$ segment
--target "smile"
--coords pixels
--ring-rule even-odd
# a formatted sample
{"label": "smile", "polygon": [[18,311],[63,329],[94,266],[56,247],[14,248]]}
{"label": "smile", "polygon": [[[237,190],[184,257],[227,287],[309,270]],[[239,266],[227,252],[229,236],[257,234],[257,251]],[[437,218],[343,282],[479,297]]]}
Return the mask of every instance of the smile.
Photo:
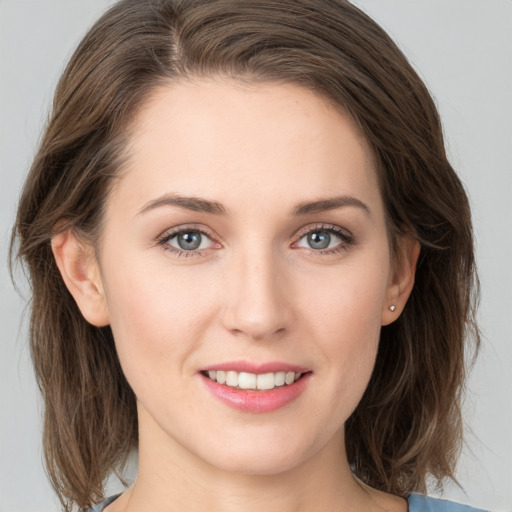
{"label": "smile", "polygon": [[244,372],[216,370],[204,371],[203,374],[213,381],[236,389],[249,390],[268,391],[277,388],[291,385],[302,377],[303,373],[288,371],[289,372],[282,371],[259,374]]}
{"label": "smile", "polygon": [[237,410],[248,413],[268,413],[283,408],[298,399],[308,387],[313,373],[310,369],[277,362],[257,365],[245,362],[235,362],[227,363],[201,370],[198,374],[206,388],[214,397],[224,404]]}

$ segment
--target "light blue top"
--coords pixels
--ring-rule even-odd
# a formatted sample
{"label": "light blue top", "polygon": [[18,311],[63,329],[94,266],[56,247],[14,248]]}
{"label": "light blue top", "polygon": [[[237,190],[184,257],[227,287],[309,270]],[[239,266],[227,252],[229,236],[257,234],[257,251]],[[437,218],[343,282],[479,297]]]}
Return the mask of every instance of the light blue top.
{"label": "light blue top", "polygon": [[409,512],[489,512],[484,510],[475,508],[446,500],[437,499],[416,494],[411,494],[408,499]]}
{"label": "light blue top", "polygon": [[[489,512],[484,510],[475,508],[449,501],[424,496],[417,494],[411,494],[408,498],[408,508],[409,512]],[[109,497],[101,503],[91,508],[89,512],[101,512],[104,508],[115,500],[120,494]]]}

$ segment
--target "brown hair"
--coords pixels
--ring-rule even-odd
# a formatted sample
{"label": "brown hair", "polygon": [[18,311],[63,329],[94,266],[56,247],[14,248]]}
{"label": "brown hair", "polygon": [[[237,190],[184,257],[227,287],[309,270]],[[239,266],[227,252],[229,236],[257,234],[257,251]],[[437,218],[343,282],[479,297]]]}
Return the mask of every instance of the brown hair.
{"label": "brown hair", "polygon": [[52,255],[50,241],[56,230],[71,226],[94,242],[101,224],[103,206],[122,157],[131,121],[151,92],[159,85],[196,77],[225,76],[250,82],[288,82],[310,89],[344,109],[358,123],[373,152],[382,190],[392,248],[401,234],[412,234],[422,245],[413,292],[399,320],[383,328],[375,369],[363,398],[346,425],[346,441],[349,460],[355,473],[370,486],[399,495],[424,490],[428,474],[439,481],[452,475],[462,439],[460,400],[465,374],[465,340],[472,336],[478,347],[479,335],[474,319],[478,288],[475,270],[471,222],[467,197],[445,154],[441,124],[431,96],[400,50],[382,29],[355,6],[341,0],[122,0],[105,13],[80,43],[57,86],[51,117],[23,190],[12,240],[19,243],[18,255],[29,269],[32,287],[31,350],[38,381],[44,400],[44,451],[49,477],[67,511],[74,502],[82,507],[103,497],[102,484],[110,472],[121,468],[131,448],[138,444],[135,398],[121,371],[110,328],[95,328],[85,321],[63,282]]}

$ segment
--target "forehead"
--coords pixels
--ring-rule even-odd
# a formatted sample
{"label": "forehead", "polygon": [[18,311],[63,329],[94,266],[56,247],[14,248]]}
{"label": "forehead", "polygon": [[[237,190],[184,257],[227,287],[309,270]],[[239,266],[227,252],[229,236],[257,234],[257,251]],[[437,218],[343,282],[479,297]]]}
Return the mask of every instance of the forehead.
{"label": "forehead", "polygon": [[210,80],[171,84],[157,89],[140,110],[132,125],[129,155],[119,188],[142,199],[167,192],[208,197],[224,201],[256,197],[268,199],[279,198],[283,201],[341,194],[366,195],[366,201],[379,201],[378,187],[370,150],[355,122],[339,108],[309,90],[290,84],[269,83],[248,85],[226,80]]}

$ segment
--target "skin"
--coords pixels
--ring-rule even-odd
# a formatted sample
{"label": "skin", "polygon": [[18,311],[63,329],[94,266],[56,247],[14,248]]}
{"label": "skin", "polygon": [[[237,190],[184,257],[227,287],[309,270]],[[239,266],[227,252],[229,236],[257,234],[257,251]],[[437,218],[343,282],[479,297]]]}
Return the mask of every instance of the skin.
{"label": "skin", "polygon": [[[351,119],[309,91],[291,85],[273,84],[242,86],[226,79],[175,84],[159,88],[142,108],[133,125],[128,161],[108,198],[101,238],[94,250],[68,231],[54,237],[52,245],[62,276],[85,317],[92,325],[111,325],[123,370],[137,398],[140,437],[138,478],[133,486],[107,508],[108,512],[195,510],[232,511],[407,511],[404,499],[369,489],[352,476],[345,454],[343,425],[360,400],[371,375],[378,346],[380,327],[397,319],[412,289],[419,244],[403,239],[401,261],[391,261],[381,196],[369,149]],[[255,362],[281,361],[306,367],[313,372],[306,388],[296,400],[277,411],[257,414],[234,410],[207,392],[198,370],[234,359]],[[177,228],[205,230],[200,250],[177,255],[178,239],[168,237]],[[164,203],[177,195],[216,201],[227,211],[221,215]],[[299,215],[290,214],[299,204],[342,196],[362,202]],[[306,234],[335,227],[343,236],[331,233],[330,246],[323,252],[312,246]]]}

